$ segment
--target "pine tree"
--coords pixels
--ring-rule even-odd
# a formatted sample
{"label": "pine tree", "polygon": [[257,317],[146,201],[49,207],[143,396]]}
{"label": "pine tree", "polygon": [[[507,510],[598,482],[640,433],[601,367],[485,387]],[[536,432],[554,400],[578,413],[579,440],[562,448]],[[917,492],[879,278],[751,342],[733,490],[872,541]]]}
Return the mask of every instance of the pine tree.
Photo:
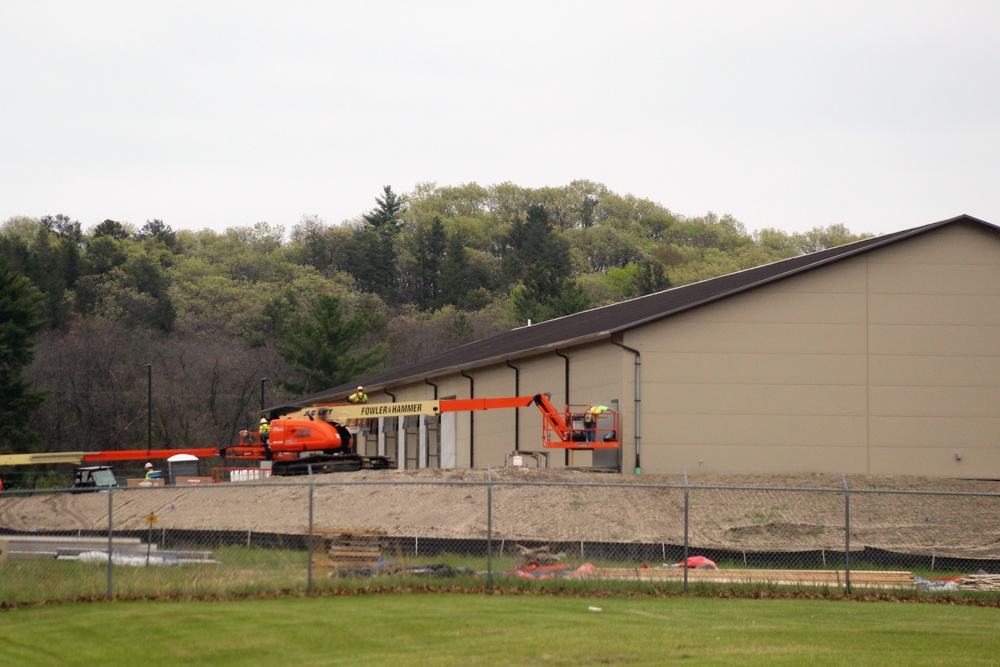
{"label": "pine tree", "polygon": [[435,216],[431,224],[426,225],[417,232],[415,257],[416,261],[416,275],[417,305],[422,311],[431,308],[436,303],[440,291],[442,276],[442,262],[446,247],[447,239],[443,224],[438,216]]}
{"label": "pine tree", "polygon": [[38,438],[26,428],[30,414],[39,408],[46,396],[45,392],[32,391],[28,383],[23,377],[23,371],[34,358],[34,348],[30,337],[44,326],[38,315],[44,298],[33,286],[28,279],[13,270],[5,258],[0,255],[0,422],[5,425],[0,431],[0,453],[20,453],[30,451]]}
{"label": "pine tree", "polygon": [[511,293],[511,305],[518,321],[541,321],[573,313],[588,308],[591,304],[585,293],[571,279],[570,251],[568,242],[556,233],[551,224],[547,212],[542,206],[534,205],[529,208],[525,222],[515,226],[512,236],[512,244],[520,264],[522,284]]}
{"label": "pine tree", "polygon": [[380,344],[360,350],[362,342],[373,332],[376,323],[365,311],[350,317],[346,316],[338,299],[329,295],[320,295],[316,300],[310,314],[293,321],[292,325],[285,328],[277,349],[283,356],[305,379],[304,383],[284,379],[281,385],[295,393],[308,393],[318,391],[349,382],[379,369],[387,356],[387,350]]}
{"label": "pine tree", "polygon": [[670,282],[664,271],[662,264],[658,261],[646,259],[638,264],[637,270],[634,277],[635,288],[639,296],[643,296],[664,290],[670,286]]}
{"label": "pine tree", "polygon": [[387,301],[395,301],[398,282],[396,259],[395,239],[402,226],[400,216],[406,203],[392,191],[391,186],[386,185],[384,189],[384,196],[376,199],[377,207],[368,214],[362,215],[367,225],[354,236],[355,254],[358,261],[352,273],[358,281],[362,289],[376,293]]}
{"label": "pine tree", "polygon": [[383,188],[384,197],[376,199],[377,207],[368,214],[363,215],[364,220],[373,228],[393,233],[398,232],[401,224],[399,217],[403,210],[405,202],[393,192],[391,186],[387,185]]}

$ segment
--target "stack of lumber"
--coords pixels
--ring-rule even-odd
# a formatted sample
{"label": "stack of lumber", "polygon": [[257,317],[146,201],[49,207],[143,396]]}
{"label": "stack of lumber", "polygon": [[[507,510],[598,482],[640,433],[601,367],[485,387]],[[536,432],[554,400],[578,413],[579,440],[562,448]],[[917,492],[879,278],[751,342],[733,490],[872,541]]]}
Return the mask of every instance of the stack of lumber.
{"label": "stack of lumber", "polygon": [[383,547],[387,533],[383,531],[372,531],[326,528],[312,530],[313,538],[321,545],[321,549],[327,553],[325,557],[314,558],[313,566],[330,567],[375,567],[383,557]]}
{"label": "stack of lumber", "polygon": [[[844,570],[790,570],[768,569],[687,569],[688,582],[739,583],[763,583],[788,585],[847,586],[847,576]],[[597,568],[592,575],[597,578],[645,580],[652,581],[684,581],[685,568]],[[916,587],[912,573],[903,571],[850,571],[850,582],[852,586],[906,588]]]}
{"label": "stack of lumber", "polygon": [[959,581],[959,590],[965,590],[1000,591],[1000,575],[992,574],[976,574],[963,576]]}

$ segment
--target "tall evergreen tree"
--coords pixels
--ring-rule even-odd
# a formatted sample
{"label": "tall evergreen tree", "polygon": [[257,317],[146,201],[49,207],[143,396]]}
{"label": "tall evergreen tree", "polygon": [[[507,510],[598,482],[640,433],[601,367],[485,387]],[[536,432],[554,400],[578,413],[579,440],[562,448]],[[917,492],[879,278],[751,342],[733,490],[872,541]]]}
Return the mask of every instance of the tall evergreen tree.
{"label": "tall evergreen tree", "polygon": [[544,206],[532,205],[528,210],[526,219],[513,230],[512,241],[520,266],[522,285],[513,291],[511,301],[515,317],[522,322],[527,320],[540,321],[574,313],[591,306],[585,293],[571,279],[570,247],[567,241],[554,231]]}
{"label": "tall evergreen tree", "polygon": [[23,377],[23,371],[35,355],[31,336],[44,326],[39,317],[43,296],[33,287],[28,279],[13,270],[5,258],[0,255],[0,422],[5,426],[0,431],[0,453],[14,453],[30,451],[38,438],[26,428],[30,414],[39,408],[47,395],[43,392],[33,391]]}
{"label": "tall evergreen tree", "polygon": [[442,265],[447,243],[447,237],[441,218],[436,215],[430,225],[425,225],[417,231],[415,255],[416,265],[416,294],[418,309],[425,310],[432,307],[437,301],[440,289],[442,276]]}
{"label": "tall evergreen tree", "polygon": [[371,316],[363,311],[347,318],[338,299],[330,295],[319,295],[309,315],[297,318],[284,331],[278,345],[279,352],[305,379],[303,383],[286,379],[281,382],[284,387],[296,393],[311,393],[349,382],[379,369],[388,354],[381,343],[363,350],[362,344],[372,333],[376,324]]}
{"label": "tall evergreen tree", "polygon": [[450,304],[462,309],[465,305],[467,293],[477,288],[474,280],[468,257],[468,253],[460,232],[454,232],[447,240],[441,267],[441,277],[438,298],[435,303],[436,309]]}
{"label": "tall evergreen tree", "polygon": [[396,290],[398,282],[395,243],[396,237],[402,226],[401,215],[405,202],[392,191],[391,186],[386,185],[383,190],[384,196],[376,199],[377,207],[368,214],[362,215],[367,225],[356,233],[354,241],[356,262],[351,271],[364,290],[373,292],[390,302],[396,300]]}
{"label": "tall evergreen tree", "polygon": [[646,259],[641,262],[638,265],[634,280],[636,290],[639,296],[643,296],[664,290],[670,286],[670,282],[664,271],[663,266],[659,261]]}
{"label": "tall evergreen tree", "polygon": [[362,215],[364,219],[372,228],[388,230],[391,234],[400,230],[400,215],[403,211],[405,202],[393,192],[391,186],[387,185],[383,189],[383,197],[376,199],[377,207],[367,214]]}

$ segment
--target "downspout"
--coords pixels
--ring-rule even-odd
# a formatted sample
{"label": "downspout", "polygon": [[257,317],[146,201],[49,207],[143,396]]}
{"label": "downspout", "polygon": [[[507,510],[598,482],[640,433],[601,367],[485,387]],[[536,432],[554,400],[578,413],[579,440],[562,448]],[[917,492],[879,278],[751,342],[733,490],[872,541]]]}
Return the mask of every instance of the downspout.
{"label": "downspout", "polygon": [[635,433],[634,437],[635,443],[635,475],[641,474],[640,450],[641,446],[641,432],[640,428],[641,422],[641,356],[639,350],[629,347],[622,343],[617,341],[612,337],[610,340],[611,343],[627,351],[632,352],[635,356],[635,385],[634,389],[635,393],[634,405],[635,419]]}
{"label": "downspout", "polygon": [[[565,360],[564,367],[565,367],[564,388],[565,402],[568,407],[570,404],[570,358],[556,349],[555,354]],[[570,449],[564,449],[564,465],[569,468],[570,462]]]}
{"label": "downspout", "polygon": [[[470,468],[474,468],[474,411],[469,411],[469,417],[470,431],[469,435],[470,449]],[[470,381],[470,398],[475,398],[474,382],[474,378],[466,373],[467,372],[463,370],[459,373]]]}
{"label": "downspout", "polygon": [[[397,456],[400,450],[399,439],[399,424],[397,421],[396,438],[396,448]],[[396,403],[396,396],[385,387],[382,391],[392,398],[392,403]],[[385,437],[383,428],[384,424],[384,417],[383,420],[379,425],[380,437],[383,437],[383,443]],[[385,455],[386,451],[379,452],[380,455]],[[395,419],[402,419],[402,417],[398,417]],[[397,465],[399,465],[400,461],[397,461]],[[405,444],[403,449],[405,453]],[[403,463],[405,466],[405,461]]]}
{"label": "downspout", "polygon": [[[511,364],[509,360],[506,360],[506,365],[515,371],[515,383],[514,396],[520,396],[519,373],[519,368]],[[520,434],[519,426],[520,408],[515,409],[515,451],[519,451],[519,432]]]}
{"label": "downspout", "polygon": [[[425,468],[429,467],[429,448],[426,444],[427,434],[426,420],[422,416],[421,436],[424,440],[424,459],[421,466]],[[433,388],[434,392],[433,396],[433,400],[438,401],[438,386],[425,377],[425,383]],[[438,454],[439,466],[440,464],[440,435],[438,437]],[[440,419],[438,416],[438,418],[438,434],[440,434]]]}

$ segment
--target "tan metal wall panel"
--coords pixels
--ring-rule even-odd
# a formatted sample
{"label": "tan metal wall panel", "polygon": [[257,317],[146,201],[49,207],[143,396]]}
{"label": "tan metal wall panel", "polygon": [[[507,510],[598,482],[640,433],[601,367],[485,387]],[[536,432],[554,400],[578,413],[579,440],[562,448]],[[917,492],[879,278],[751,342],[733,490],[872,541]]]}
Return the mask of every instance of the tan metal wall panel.
{"label": "tan metal wall panel", "polygon": [[866,301],[864,294],[786,292],[766,287],[730,299],[718,305],[725,307],[704,307],[683,315],[687,321],[696,322],[786,323],[827,323],[842,324],[846,323],[865,324],[867,316]]}
{"label": "tan metal wall panel", "polygon": [[677,415],[728,415],[753,417],[776,416],[864,416],[867,412],[867,392],[863,386],[827,385],[815,384],[803,385],[726,384],[706,385],[692,384],[678,385],[668,382],[659,383],[651,382],[647,387],[656,396],[655,400],[644,401],[644,411],[651,417],[656,414]]}
{"label": "tan metal wall panel", "polygon": [[873,355],[870,361],[870,381],[873,386],[895,385],[912,386],[961,387],[996,387],[1000,378],[1000,356],[988,357],[957,356]]}
{"label": "tan metal wall panel", "polygon": [[957,323],[951,326],[913,325],[904,326],[888,325],[873,325],[869,327],[869,342],[871,355],[939,356],[956,357],[976,356],[987,357],[995,357],[1000,351],[1000,327],[992,326],[964,326]]}
{"label": "tan metal wall panel", "polygon": [[971,451],[966,448],[961,449],[964,458],[956,460],[955,454],[957,450],[953,448],[925,448],[879,447],[873,446],[869,457],[870,463],[870,474],[879,475],[908,475],[954,477],[959,478],[994,478],[997,473],[989,471],[1000,471],[1000,449],[995,447]]}
{"label": "tan metal wall panel", "polygon": [[937,447],[944,447],[954,451],[964,451],[964,449],[1000,449],[997,445],[997,439],[1000,432],[1000,416],[972,417],[928,416],[909,416],[871,416],[869,429],[871,442],[877,443],[872,447],[925,449]]}
{"label": "tan metal wall panel", "polygon": [[869,256],[869,262],[877,264],[909,264],[932,265],[936,264],[957,265],[1000,265],[1000,260],[996,248],[997,241],[996,237],[983,228],[969,225],[955,225],[927,233],[898,244],[881,249]]}
{"label": "tan metal wall panel", "polygon": [[[660,414],[647,415],[644,411],[643,425],[649,438],[643,437],[644,448],[648,445],[650,449],[660,446],[673,447],[683,445],[744,447],[751,446],[762,448],[792,446],[808,448],[818,446],[864,446],[867,441],[867,419],[863,416],[764,415],[732,414],[728,415]],[[734,470],[724,466],[719,470]]]}
{"label": "tan metal wall panel", "polygon": [[867,258],[863,256],[843,260],[816,270],[796,275],[793,279],[781,281],[768,286],[764,289],[779,292],[813,294],[835,293],[852,294],[863,294],[867,292],[867,281],[866,274],[864,269],[867,263]]}
{"label": "tan metal wall panel", "polygon": [[867,301],[864,293],[866,262],[851,260],[714,304],[644,328],[626,341],[643,348],[643,469],[655,470],[662,465],[707,471],[862,471],[866,470],[867,416]]}
{"label": "tan metal wall panel", "polygon": [[906,294],[874,294],[869,297],[870,322],[876,325],[896,325],[919,324],[945,326],[952,326],[958,323],[976,326],[1000,326],[1000,295],[934,294],[922,294],[918,295]]}
{"label": "tan metal wall panel", "polygon": [[651,349],[663,352],[770,355],[775,354],[834,354],[845,355],[866,353],[866,327],[862,324],[808,323],[786,324],[781,323],[699,322],[688,321],[683,315],[661,324],[667,329],[652,325],[637,334],[634,340]]}
{"label": "tan metal wall panel", "polygon": [[997,414],[1000,403],[1000,387],[885,386],[871,386],[870,391],[870,416],[938,417],[990,417]]}
{"label": "tan metal wall panel", "polygon": [[863,474],[868,468],[867,449],[862,446],[849,447],[841,445],[803,448],[797,445],[790,445],[766,447],[754,446],[731,446],[715,445],[693,446],[681,445],[669,448],[651,448],[643,454],[643,472],[678,473],[685,469],[689,472],[756,471],[772,473],[796,473],[824,471],[852,474]]}
{"label": "tan metal wall panel", "polygon": [[643,354],[643,364],[662,369],[651,381],[669,382],[680,385],[695,383],[714,384],[726,383],[791,385],[796,384],[841,385],[866,385],[866,364],[864,355],[820,354],[750,354],[697,352],[693,353],[651,351]]}
{"label": "tan metal wall panel", "polygon": [[[1000,244],[992,237],[961,230],[900,245],[798,277],[649,326],[628,339],[644,347],[644,468],[698,466],[703,470],[804,470],[890,473],[891,452],[927,453],[925,463],[909,463],[907,469],[929,474],[954,461],[955,447],[964,447],[976,456],[989,434],[996,443],[1000,391]],[[869,446],[888,454],[870,457]]]}
{"label": "tan metal wall panel", "polygon": [[869,269],[871,294],[909,294],[996,295],[996,285],[1000,283],[1000,265],[948,264],[880,264],[872,263]]}
{"label": "tan metal wall panel", "polygon": [[[497,465],[498,460],[502,465],[504,453],[513,449],[515,420],[512,409],[460,412],[456,417],[462,436],[459,447],[459,457],[469,462],[478,468],[484,468],[488,465]],[[512,396],[514,384],[513,371],[503,366],[492,366],[485,368],[478,368],[467,372],[474,378],[475,398]],[[474,424],[474,433],[469,429]]]}

